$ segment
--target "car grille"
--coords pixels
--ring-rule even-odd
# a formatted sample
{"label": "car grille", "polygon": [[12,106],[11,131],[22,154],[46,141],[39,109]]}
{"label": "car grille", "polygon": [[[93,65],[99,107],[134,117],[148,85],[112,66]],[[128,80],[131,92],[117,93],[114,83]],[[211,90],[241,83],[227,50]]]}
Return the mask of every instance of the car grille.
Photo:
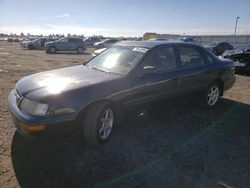
{"label": "car grille", "polygon": [[21,101],[23,97],[18,91],[17,89],[15,92],[16,103],[18,107],[19,106]]}

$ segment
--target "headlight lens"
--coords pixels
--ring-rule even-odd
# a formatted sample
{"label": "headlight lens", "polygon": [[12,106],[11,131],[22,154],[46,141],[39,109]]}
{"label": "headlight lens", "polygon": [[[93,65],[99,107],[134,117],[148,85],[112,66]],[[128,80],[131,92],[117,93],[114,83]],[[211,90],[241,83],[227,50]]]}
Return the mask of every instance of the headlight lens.
{"label": "headlight lens", "polygon": [[46,115],[48,111],[48,107],[50,107],[46,104],[44,104],[38,103],[34,111],[34,115],[42,116]]}
{"label": "headlight lens", "polygon": [[26,112],[33,115],[41,116],[45,116],[47,114],[49,107],[47,104],[37,103],[39,102],[32,101],[26,98],[23,98],[20,104],[20,108]]}

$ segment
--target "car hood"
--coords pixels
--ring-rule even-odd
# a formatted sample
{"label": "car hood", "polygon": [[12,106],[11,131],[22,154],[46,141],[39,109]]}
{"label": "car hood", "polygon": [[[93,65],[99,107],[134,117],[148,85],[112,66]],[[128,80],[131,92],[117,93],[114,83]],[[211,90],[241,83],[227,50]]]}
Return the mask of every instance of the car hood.
{"label": "car hood", "polygon": [[223,54],[222,56],[224,57],[238,54],[242,53],[244,52],[240,49],[234,49],[232,50],[226,50]]}
{"label": "car hood", "polygon": [[87,66],[81,65],[77,65],[79,66],[74,66],[52,70],[31,75],[23,78],[16,83],[16,88],[20,94],[24,96],[38,90],[42,90],[43,96],[54,95],[58,94],[72,90],[84,87],[103,82],[120,78],[122,76],[119,75],[108,73],[98,70],[93,69]]}
{"label": "car hood", "polygon": [[53,44],[57,42],[55,41],[49,41],[51,42],[46,42],[45,45]]}
{"label": "car hood", "polygon": [[93,45],[97,45],[104,44],[104,42],[97,42]]}
{"label": "car hood", "polygon": [[26,44],[32,43],[32,41],[24,41],[21,43]]}

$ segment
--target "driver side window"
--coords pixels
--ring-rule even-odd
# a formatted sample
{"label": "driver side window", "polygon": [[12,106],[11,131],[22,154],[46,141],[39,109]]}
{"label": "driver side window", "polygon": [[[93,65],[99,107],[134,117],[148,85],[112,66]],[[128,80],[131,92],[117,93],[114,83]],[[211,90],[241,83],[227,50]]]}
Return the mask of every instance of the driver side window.
{"label": "driver side window", "polygon": [[162,72],[175,69],[176,67],[176,61],[174,49],[171,47],[161,47],[151,52],[147,57],[144,63],[144,66],[154,66],[157,72]]}

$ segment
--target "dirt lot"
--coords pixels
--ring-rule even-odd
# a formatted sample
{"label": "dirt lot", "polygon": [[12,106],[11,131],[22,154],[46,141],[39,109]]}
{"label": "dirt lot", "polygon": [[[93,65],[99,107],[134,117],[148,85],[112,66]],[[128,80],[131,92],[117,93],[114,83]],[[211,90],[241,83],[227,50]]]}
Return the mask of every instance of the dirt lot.
{"label": "dirt lot", "polygon": [[205,188],[220,187],[250,187],[250,118],[250,77],[238,76],[235,86],[229,91],[225,93],[223,100],[215,109],[203,109],[197,103],[183,100],[166,105],[139,118],[134,118],[117,129],[110,141],[106,144],[97,148],[90,148],[86,146],[79,133],[63,138],[36,140],[28,140],[21,137],[16,131],[8,111],[7,102],[7,95],[15,86],[16,81],[25,75],[55,68],[79,64],[85,62],[90,58],[91,49],[82,55],[72,54],[61,54],[49,55],[41,51],[32,51],[21,49],[18,44],[9,44],[1,42],[0,47],[0,187],[107,187],[172,187],[176,188],[187,187]]}

